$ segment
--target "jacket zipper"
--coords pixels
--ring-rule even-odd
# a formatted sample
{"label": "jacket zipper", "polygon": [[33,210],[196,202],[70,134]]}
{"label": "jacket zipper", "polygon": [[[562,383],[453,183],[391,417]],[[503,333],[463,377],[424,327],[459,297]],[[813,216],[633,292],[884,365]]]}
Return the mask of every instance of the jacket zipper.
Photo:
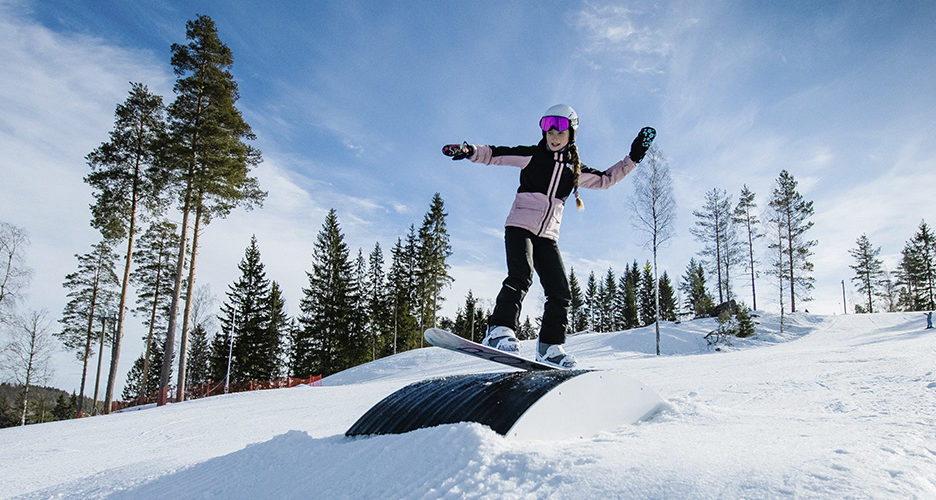
{"label": "jacket zipper", "polygon": [[554,195],[557,190],[561,179],[563,155],[559,152],[555,152],[554,155],[555,164],[547,191],[547,208],[536,236],[542,236],[545,230],[547,224],[551,216]]}

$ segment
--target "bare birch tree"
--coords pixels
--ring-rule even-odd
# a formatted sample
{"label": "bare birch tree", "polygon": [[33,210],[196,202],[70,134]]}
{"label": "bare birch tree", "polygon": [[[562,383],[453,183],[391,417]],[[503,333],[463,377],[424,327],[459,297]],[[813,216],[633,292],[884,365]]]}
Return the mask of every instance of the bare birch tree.
{"label": "bare birch tree", "polygon": [[25,425],[27,415],[29,390],[31,386],[45,383],[52,375],[50,363],[51,357],[55,349],[55,343],[51,334],[51,325],[44,311],[35,311],[21,317],[17,317],[10,321],[9,329],[10,341],[0,349],[0,367],[12,374],[13,381],[24,386],[21,399],[22,409],[20,421],[20,425]]}
{"label": "bare birch tree", "polygon": [[656,337],[656,354],[661,355],[661,343],[659,326],[660,318],[660,301],[657,257],[659,248],[667,242],[673,235],[676,213],[676,204],[673,195],[673,186],[669,171],[668,163],[662,153],[657,148],[650,148],[638,172],[634,184],[633,208],[637,219],[636,228],[648,235],[645,244],[652,250],[653,260]]}

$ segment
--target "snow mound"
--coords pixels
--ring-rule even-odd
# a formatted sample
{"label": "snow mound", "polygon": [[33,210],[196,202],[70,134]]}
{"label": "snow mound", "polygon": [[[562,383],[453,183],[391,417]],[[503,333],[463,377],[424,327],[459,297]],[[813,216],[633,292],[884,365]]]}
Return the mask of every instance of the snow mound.
{"label": "snow mound", "polygon": [[[654,328],[607,334],[588,334],[570,338],[569,349],[588,367],[618,370],[656,390],[667,403],[652,419],[619,426],[586,439],[510,440],[478,424],[463,423],[437,426],[399,435],[347,438],[342,434],[376,402],[410,382],[436,376],[504,370],[487,362],[435,348],[419,349],[327,377],[325,386],[263,391],[211,398],[134,412],[0,430],[0,497],[139,498],[478,498],[743,498],[808,497],[936,498],[936,334],[926,329],[922,314],[885,314],[834,316],[793,315],[786,318],[782,334],[777,316],[762,315],[755,338],[735,341],[730,348],[716,353],[701,338],[715,327],[707,320],[662,325],[664,356],[655,356]],[[532,355],[532,343],[525,342],[520,352]]]}

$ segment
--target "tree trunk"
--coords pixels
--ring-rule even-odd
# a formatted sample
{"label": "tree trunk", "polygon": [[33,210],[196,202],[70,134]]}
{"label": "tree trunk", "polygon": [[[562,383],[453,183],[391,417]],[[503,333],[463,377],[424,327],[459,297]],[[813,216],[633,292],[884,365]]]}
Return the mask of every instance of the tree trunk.
{"label": "tree trunk", "polygon": [[93,398],[92,403],[92,409],[91,411],[92,415],[96,414],[97,409],[96,408],[97,398],[99,389],[103,355],[104,345],[106,334],[106,320],[102,320],[102,327],[99,351],[99,357]]}
{"label": "tree trunk", "polygon": [[33,366],[33,360],[35,349],[36,332],[34,331],[31,338],[30,345],[29,359],[27,365],[24,390],[22,399],[23,409],[21,416],[21,426],[26,426],[26,419],[28,408],[28,393],[30,385]]}
{"label": "tree trunk", "polygon": [[197,200],[195,216],[189,272],[187,283],[187,290],[183,318],[183,324],[180,342],[179,365],[177,385],[177,401],[184,401],[186,378],[187,349],[190,317],[194,291],[194,285],[196,260],[200,227],[200,221],[202,214],[202,207],[203,195],[200,193]]}
{"label": "tree trunk", "polygon": [[123,328],[129,284],[136,219],[137,180],[134,180],[133,197],[128,235],[128,239],[121,293],[117,315],[116,335],[113,341],[111,362],[104,402],[104,414],[110,414],[117,375],[119,358],[123,333]]}
{"label": "tree trunk", "polygon": [[141,386],[141,397],[145,396],[148,389],[149,370],[149,366],[151,354],[151,347],[156,317],[158,308],[161,279],[162,261],[163,252],[162,244],[160,244],[159,255],[157,262],[157,270],[153,301],[153,306],[151,310],[151,316],[148,330],[147,337],[143,368],[143,382]]}
{"label": "tree trunk", "polygon": [[793,266],[794,264],[794,257],[793,240],[791,224],[792,222],[792,216],[788,214],[787,217],[787,239],[789,254],[789,282],[791,313],[796,313],[795,304],[795,295],[794,272]]}
{"label": "tree trunk", "polygon": [[178,305],[181,294],[187,239],[187,233],[192,191],[192,181],[190,177],[187,185],[183,211],[183,217],[180,236],[179,250],[177,259],[176,274],[172,300],[170,306],[167,336],[165,343],[163,363],[161,368],[159,394],[157,404],[161,406],[166,404],[166,394],[171,374],[171,365],[175,354],[174,347],[176,324],[176,320],[178,313]]}

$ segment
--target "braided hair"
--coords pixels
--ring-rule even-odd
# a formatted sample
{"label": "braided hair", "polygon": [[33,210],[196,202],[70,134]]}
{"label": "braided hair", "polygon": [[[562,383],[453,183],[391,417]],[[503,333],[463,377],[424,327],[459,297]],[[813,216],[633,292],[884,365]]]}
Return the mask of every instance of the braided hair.
{"label": "braided hair", "polygon": [[579,157],[576,144],[570,140],[570,143],[568,147],[569,161],[573,169],[573,190],[576,201],[576,205],[579,210],[584,209],[584,204],[579,195],[578,188],[581,172],[583,165],[580,160]]}

